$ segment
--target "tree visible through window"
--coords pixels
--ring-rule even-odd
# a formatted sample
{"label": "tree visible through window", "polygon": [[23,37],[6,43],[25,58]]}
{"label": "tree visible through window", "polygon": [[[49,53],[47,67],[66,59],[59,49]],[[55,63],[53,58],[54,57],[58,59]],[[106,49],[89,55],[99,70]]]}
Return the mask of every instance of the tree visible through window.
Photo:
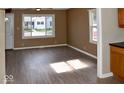
{"label": "tree visible through window", "polygon": [[97,26],[97,22],[96,9],[93,9],[89,10],[89,23],[90,37],[90,41],[91,43],[95,43],[96,45],[97,41],[97,37],[98,31]]}
{"label": "tree visible through window", "polygon": [[54,17],[55,19],[54,15],[34,15],[26,14],[24,15],[23,16],[23,38],[30,38],[45,37],[54,37],[55,35],[55,28],[54,30],[55,26],[54,28],[55,24],[55,23],[54,19],[55,21]]}

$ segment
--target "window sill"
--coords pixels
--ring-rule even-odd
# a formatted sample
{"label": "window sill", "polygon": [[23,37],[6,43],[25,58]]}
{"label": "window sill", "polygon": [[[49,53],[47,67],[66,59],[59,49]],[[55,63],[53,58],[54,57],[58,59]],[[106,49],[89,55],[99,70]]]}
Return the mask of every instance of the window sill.
{"label": "window sill", "polygon": [[34,36],[32,37],[22,37],[22,39],[35,39],[42,38],[40,39],[49,38],[55,38],[55,36]]}
{"label": "window sill", "polygon": [[94,41],[90,41],[91,44],[96,44],[98,43]]}

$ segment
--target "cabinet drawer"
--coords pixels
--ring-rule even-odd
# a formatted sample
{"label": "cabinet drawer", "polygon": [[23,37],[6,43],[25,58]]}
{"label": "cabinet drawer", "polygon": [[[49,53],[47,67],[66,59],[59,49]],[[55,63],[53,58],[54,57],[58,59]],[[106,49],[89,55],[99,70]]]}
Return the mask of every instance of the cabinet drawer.
{"label": "cabinet drawer", "polygon": [[118,52],[116,53],[124,54],[124,48],[117,47],[113,46],[110,46],[110,50],[113,52]]}

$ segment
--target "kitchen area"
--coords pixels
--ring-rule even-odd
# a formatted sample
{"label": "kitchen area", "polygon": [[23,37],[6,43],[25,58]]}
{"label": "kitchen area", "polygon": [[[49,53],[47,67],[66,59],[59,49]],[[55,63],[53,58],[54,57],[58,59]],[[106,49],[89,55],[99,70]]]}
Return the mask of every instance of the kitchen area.
{"label": "kitchen area", "polygon": [[[117,43],[112,43],[108,44],[110,45],[110,67],[111,71],[115,77],[119,79],[120,80],[124,80],[124,42],[115,42]],[[118,24],[119,28],[124,28],[124,8],[120,8],[119,10],[118,8]]]}

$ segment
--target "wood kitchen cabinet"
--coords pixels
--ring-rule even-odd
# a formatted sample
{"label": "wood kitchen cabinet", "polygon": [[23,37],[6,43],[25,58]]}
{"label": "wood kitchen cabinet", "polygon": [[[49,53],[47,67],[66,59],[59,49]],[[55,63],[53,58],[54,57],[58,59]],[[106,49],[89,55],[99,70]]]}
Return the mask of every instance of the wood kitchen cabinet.
{"label": "wood kitchen cabinet", "polygon": [[118,23],[119,27],[124,28],[124,8],[118,8]]}
{"label": "wood kitchen cabinet", "polygon": [[111,65],[110,63],[111,67],[111,72],[113,72],[114,76],[118,77],[119,79],[123,79],[124,81],[124,48],[114,46],[110,46],[110,59],[111,63],[110,61]]}

